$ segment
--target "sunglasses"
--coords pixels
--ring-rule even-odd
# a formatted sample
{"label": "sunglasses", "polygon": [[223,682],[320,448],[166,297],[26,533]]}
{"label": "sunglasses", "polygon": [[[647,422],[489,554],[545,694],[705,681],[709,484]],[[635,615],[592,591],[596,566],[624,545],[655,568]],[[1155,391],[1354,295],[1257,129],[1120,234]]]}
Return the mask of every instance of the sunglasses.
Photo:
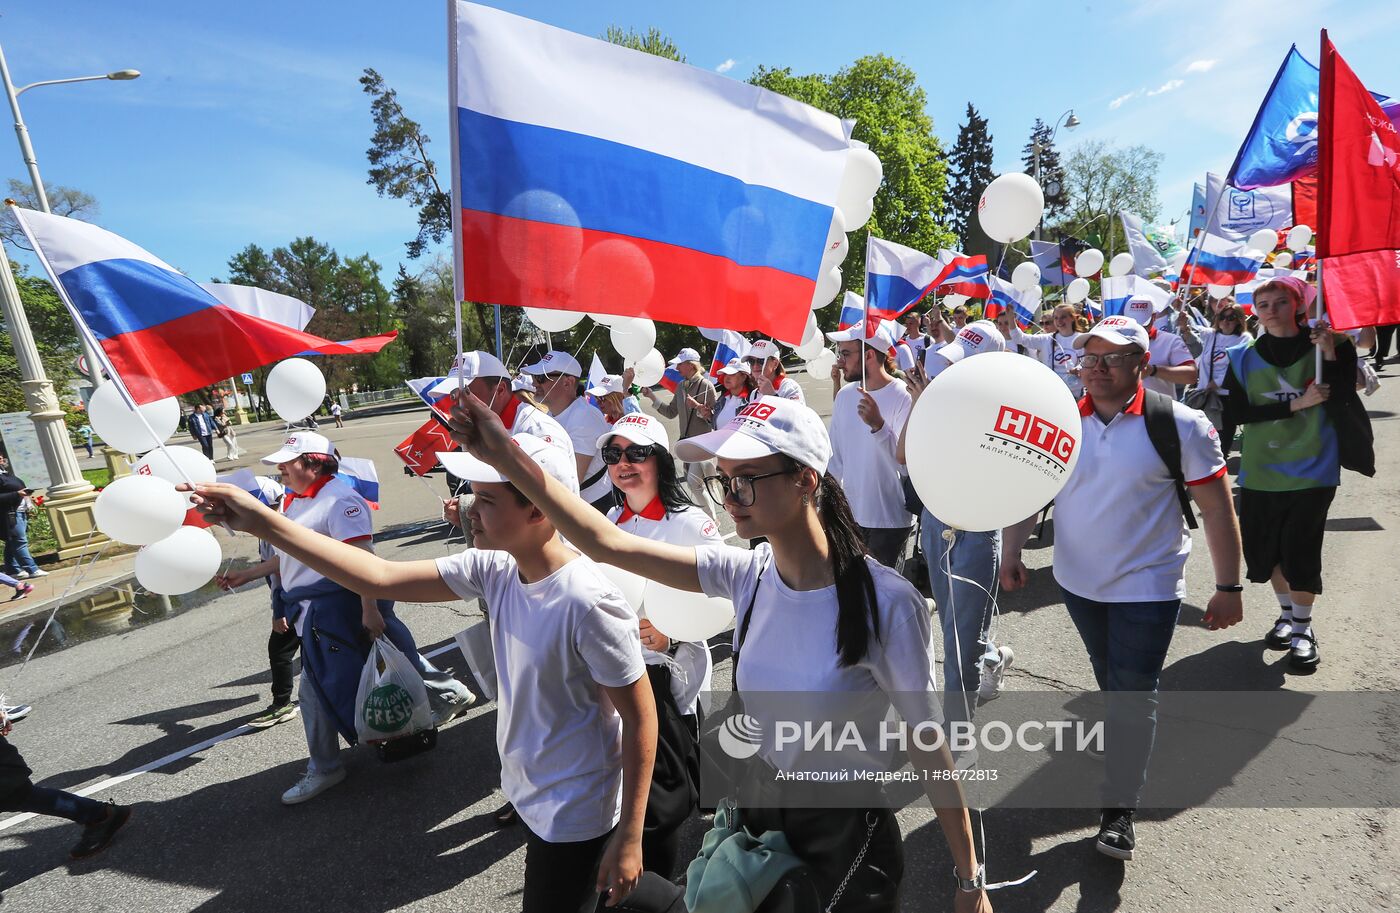
{"label": "sunglasses", "polygon": [[1080,357],[1080,365],[1089,368],[1094,368],[1101,363],[1110,368],[1114,368],[1133,363],[1136,359],[1140,359],[1143,353],[1112,353],[1101,355],[1087,354]]}
{"label": "sunglasses", "polygon": [[633,444],[624,448],[613,445],[604,446],[601,450],[601,457],[606,465],[615,465],[620,463],[625,455],[628,462],[634,464],[640,464],[653,455],[657,449],[657,445],[641,445]]}

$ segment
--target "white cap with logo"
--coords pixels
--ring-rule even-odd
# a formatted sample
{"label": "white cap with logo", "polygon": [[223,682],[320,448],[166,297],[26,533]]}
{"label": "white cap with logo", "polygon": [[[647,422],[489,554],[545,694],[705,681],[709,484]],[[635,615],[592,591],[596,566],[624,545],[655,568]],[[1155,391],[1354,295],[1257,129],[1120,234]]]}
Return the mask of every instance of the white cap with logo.
{"label": "white cap with logo", "polygon": [[595,446],[602,448],[615,435],[637,444],[651,444],[658,445],[669,450],[669,436],[664,425],[657,419],[644,413],[636,412],[624,415],[615,422],[608,431],[598,437]]}
{"label": "white cap with logo", "polygon": [[596,384],[588,387],[586,393],[591,396],[600,397],[614,393],[625,393],[626,385],[621,375],[603,375]]}
{"label": "white cap with logo", "polygon": [[323,435],[312,432],[298,432],[288,436],[279,450],[263,458],[260,462],[270,465],[277,465],[291,461],[301,455],[310,454],[328,456],[336,456],[337,452],[328,438]]}
{"label": "white cap with logo", "polygon": [[1132,317],[1125,315],[1111,315],[1100,321],[1090,331],[1077,335],[1073,342],[1074,348],[1083,348],[1086,342],[1092,338],[1103,339],[1115,345],[1136,345],[1144,352],[1148,351],[1150,342],[1146,329]]}
{"label": "white cap with logo", "polygon": [[[534,435],[523,433],[512,437],[513,441],[548,474],[577,494],[578,490],[577,474],[572,454]],[[509,481],[493,467],[468,452],[436,452],[436,457],[446,470],[459,478],[475,483],[497,483]]]}
{"label": "white cap with logo", "polygon": [[752,344],[744,358],[758,359],[777,358],[781,357],[781,349],[777,343],[771,340],[765,339],[756,341]]}
{"label": "white cap with logo", "polygon": [[447,377],[437,383],[427,392],[431,395],[441,396],[449,393],[459,387],[459,376],[461,384],[465,385],[480,377],[496,377],[507,379],[513,375],[500,360],[490,353],[478,351],[461,353],[454,361]]}
{"label": "white cap with logo", "polygon": [[860,341],[879,352],[886,354],[890,353],[903,334],[902,328],[895,321],[881,320],[876,328],[873,336],[866,337],[865,333],[866,329],[864,323],[845,329],[826,333],[828,339],[835,342]]}
{"label": "white cap with logo", "polygon": [[674,452],[682,461],[694,463],[712,458],[753,459],[782,453],[824,475],[831,456],[831,444],[827,431],[816,411],[796,401],[770,395],[744,405],[725,428],[681,440],[675,446]]}
{"label": "white cap with logo", "polygon": [[688,347],[681,349],[675,357],[667,363],[672,366],[685,362],[701,363],[701,357],[696,349]]}
{"label": "white cap with logo", "polygon": [[550,350],[543,355],[540,360],[533,364],[526,366],[522,369],[525,373],[533,375],[541,375],[558,373],[576,377],[584,376],[583,370],[576,358],[569,353],[557,350]]}
{"label": "white cap with logo", "polygon": [[725,366],[719,370],[718,374],[732,375],[740,373],[751,374],[749,366],[744,360],[736,357],[729,360]]}
{"label": "white cap with logo", "polygon": [[1005,339],[993,322],[988,320],[979,320],[965,326],[958,331],[953,341],[939,348],[936,352],[951,363],[955,363],[966,357],[987,352],[999,352],[1005,350]]}

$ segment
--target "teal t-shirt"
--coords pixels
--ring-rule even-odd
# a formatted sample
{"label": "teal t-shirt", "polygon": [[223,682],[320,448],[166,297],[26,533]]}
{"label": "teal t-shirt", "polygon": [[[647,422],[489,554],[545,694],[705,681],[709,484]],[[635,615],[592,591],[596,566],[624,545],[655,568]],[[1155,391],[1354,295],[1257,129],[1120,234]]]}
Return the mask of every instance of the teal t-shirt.
{"label": "teal t-shirt", "polygon": [[[1336,432],[1323,406],[1294,412],[1289,418],[1245,424],[1242,430],[1239,482],[1242,488],[1259,491],[1293,491],[1338,486],[1340,481],[1340,459]],[[1307,355],[1286,366],[1276,366],[1266,361],[1256,348],[1256,341],[1251,339],[1229,349],[1231,368],[1243,386],[1251,405],[1267,405],[1289,401],[1303,395],[1315,378],[1315,362],[1310,347]]]}

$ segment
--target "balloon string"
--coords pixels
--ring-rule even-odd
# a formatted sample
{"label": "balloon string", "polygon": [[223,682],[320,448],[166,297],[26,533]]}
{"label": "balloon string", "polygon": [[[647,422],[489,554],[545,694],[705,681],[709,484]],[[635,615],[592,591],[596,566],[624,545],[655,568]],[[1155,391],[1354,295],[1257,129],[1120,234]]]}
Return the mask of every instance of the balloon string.
{"label": "balloon string", "polygon": [[[34,643],[18,669],[11,679],[12,683],[17,682],[22,675],[46,634],[52,625],[58,611],[64,607],[69,596],[99,559],[106,547],[113,540],[107,539],[100,543],[98,549],[85,564],[80,558],[74,577],[70,581],[46,620]],[[97,531],[95,525],[88,533],[82,547],[86,548]],[[0,693],[0,703],[6,703],[4,691]]]}

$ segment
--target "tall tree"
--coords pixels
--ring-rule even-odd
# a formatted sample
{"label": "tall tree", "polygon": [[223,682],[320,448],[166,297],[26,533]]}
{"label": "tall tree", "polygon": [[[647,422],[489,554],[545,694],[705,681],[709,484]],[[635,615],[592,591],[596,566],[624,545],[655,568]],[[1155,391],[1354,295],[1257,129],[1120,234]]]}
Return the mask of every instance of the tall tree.
{"label": "tall tree", "polygon": [[442,242],[452,231],[450,188],[445,191],[438,177],[438,169],[428,153],[430,139],[419,123],[408,116],[398,100],[396,90],[389,87],[374,69],[366,68],[359,81],[363,90],[370,98],[375,128],[367,154],[370,164],[368,183],[375,187],[379,195],[404,200],[417,208],[419,225],[417,237],[406,245],[409,259],[417,259],[433,244]]}
{"label": "tall tree", "polygon": [[[66,309],[48,281],[28,274],[22,266],[11,261],[22,303],[45,373],[52,382],[60,402],[69,402],[68,389],[75,376],[74,361],[79,351],[76,331]],[[28,411],[21,383],[21,374],[7,326],[0,325],[0,412]]]}
{"label": "tall tree", "polygon": [[1039,145],[1039,182],[1045,194],[1045,216],[1047,220],[1063,213],[1069,203],[1064,171],[1059,155],[1052,138],[1052,129],[1037,117],[1023,152],[1023,164],[1027,174],[1036,175],[1036,146]]}
{"label": "tall tree", "polygon": [[1121,210],[1131,211],[1149,222],[1157,217],[1160,207],[1157,197],[1157,175],[1164,155],[1141,145],[1115,149],[1102,141],[1088,141],[1071,150],[1065,164],[1065,188],[1068,199],[1067,209],[1054,227],[1060,231],[1082,238],[1111,256],[1114,250],[1123,248],[1117,213]]}
{"label": "tall tree", "polygon": [[[45,192],[52,214],[81,219],[85,221],[93,221],[98,217],[99,205],[94,197],[80,189],[44,182]],[[8,182],[7,197],[16,201],[20,207],[33,210],[41,210],[32,183],[11,178]],[[7,206],[0,218],[0,235],[6,244],[25,250],[32,249]]]}
{"label": "tall tree", "polygon": [[949,225],[963,251],[970,254],[976,253],[993,254],[995,245],[981,230],[976,213],[981,196],[986,187],[996,176],[992,168],[993,154],[992,137],[989,131],[987,119],[981,116],[973,104],[969,101],[966,112],[967,123],[960,125],[958,137],[950,155]]}
{"label": "tall tree", "polygon": [[608,42],[668,59],[684,63],[687,58],[680,51],[674,41],[654,27],[648,28],[644,35],[633,28],[625,29],[615,25],[610,25],[601,37]]}
{"label": "tall tree", "polygon": [[[843,290],[861,290],[864,286],[864,264],[867,233],[929,252],[951,243],[951,234],[943,224],[948,175],[942,145],[926,112],[927,97],[912,68],[884,54],[862,57],[832,75],[794,74],[790,68],[758,67],[748,81],[855,122],[853,138],[867,143],[883,164],[883,182],[875,196],[871,221],[865,226],[848,225],[851,249],[843,265]],[[829,329],[839,317],[839,305],[817,311],[820,324]]]}

